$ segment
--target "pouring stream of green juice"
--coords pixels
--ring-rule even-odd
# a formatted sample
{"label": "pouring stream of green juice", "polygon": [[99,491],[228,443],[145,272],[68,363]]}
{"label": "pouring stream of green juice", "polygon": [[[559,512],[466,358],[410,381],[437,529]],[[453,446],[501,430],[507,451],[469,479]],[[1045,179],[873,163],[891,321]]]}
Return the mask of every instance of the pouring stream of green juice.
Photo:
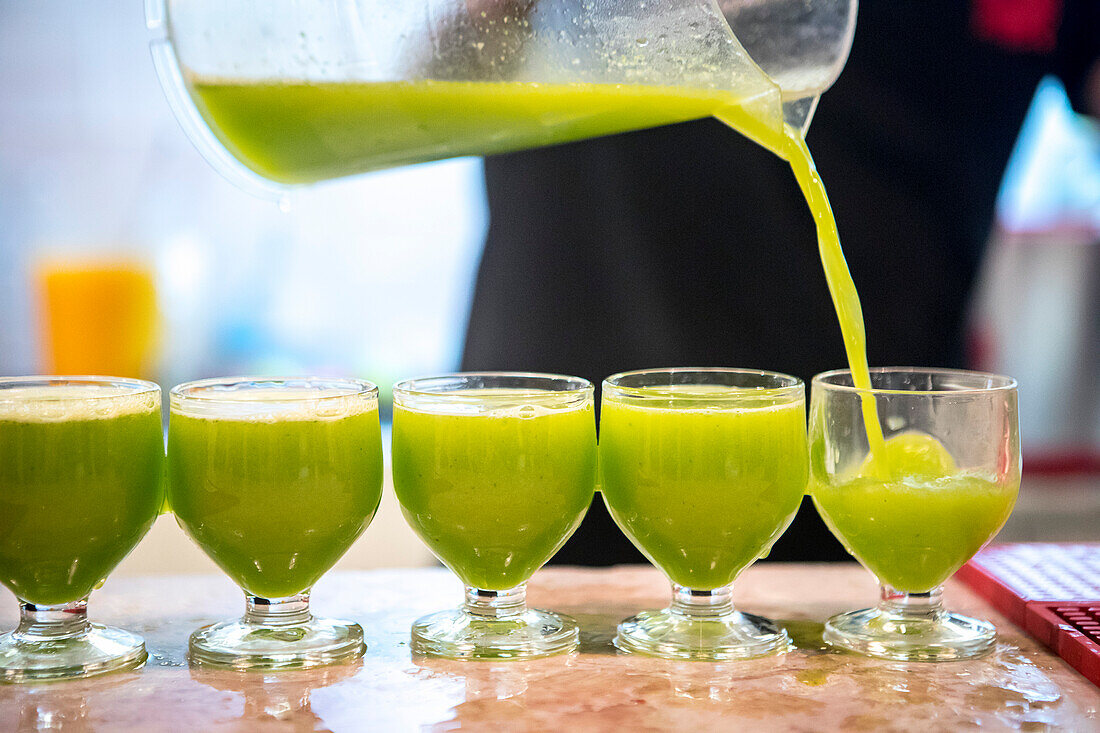
{"label": "pouring stream of green juice", "polygon": [[[862,312],[827,197],[803,138],[817,95],[831,84],[845,61],[854,26],[855,0],[804,0],[797,15],[784,0],[584,0],[420,0],[396,7],[384,0],[347,0],[333,9],[286,0],[146,0],[150,27],[163,23],[170,37],[152,45],[159,75],[183,125],[195,137],[212,132],[220,145],[196,143],[214,161],[225,150],[257,176],[284,186],[306,184],[377,169],[456,156],[500,153],[714,116],[790,163],[814,217],[822,260],[856,386],[870,388]],[[882,455],[883,436],[872,397],[862,405],[872,454]],[[738,37],[753,40],[751,55]],[[813,60],[792,57],[794,47]]]}

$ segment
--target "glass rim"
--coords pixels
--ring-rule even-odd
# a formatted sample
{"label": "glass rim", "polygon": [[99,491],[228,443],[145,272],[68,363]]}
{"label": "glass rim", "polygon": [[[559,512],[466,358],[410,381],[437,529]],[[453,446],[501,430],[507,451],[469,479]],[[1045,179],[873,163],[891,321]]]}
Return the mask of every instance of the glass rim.
{"label": "glass rim", "polygon": [[811,381],[812,387],[830,391],[869,395],[918,395],[935,396],[944,395],[991,394],[1016,390],[1019,384],[1015,378],[990,372],[954,368],[889,366],[869,368],[870,375],[883,374],[901,374],[950,375],[983,378],[991,382],[990,386],[928,389],[863,388],[852,385],[838,384],[830,380],[843,376],[851,377],[852,373],[851,369],[836,369],[816,374]]}
{"label": "glass rim", "polygon": [[377,398],[380,390],[376,384],[368,380],[351,377],[289,376],[232,376],[208,378],[180,383],[171,388],[169,392],[171,401],[210,404],[239,404],[260,401],[254,400],[229,398],[215,393],[211,395],[201,394],[196,392],[220,386],[230,388],[246,384],[268,385],[276,389],[293,382],[314,383],[334,385],[349,385],[357,388],[330,394],[301,394],[272,399],[261,400],[266,403],[294,403],[310,401],[341,399],[366,395]]}
{"label": "glass rim", "polygon": [[0,402],[12,402],[26,400],[5,394],[8,390],[21,385],[38,386],[49,388],[84,385],[91,386],[107,386],[126,390],[125,394],[92,394],[75,397],[71,395],[54,397],[38,395],[30,399],[34,401],[59,401],[76,399],[85,400],[101,400],[116,399],[150,393],[160,394],[162,390],[161,386],[154,382],[135,378],[117,377],[101,375],[25,375],[27,376],[0,377]]}
{"label": "glass rim", "polygon": [[487,378],[525,380],[562,381],[576,386],[564,389],[549,389],[533,388],[528,390],[518,389],[500,397],[503,401],[521,397],[570,397],[577,398],[594,393],[594,386],[589,380],[575,376],[551,373],[510,371],[470,371],[431,375],[400,380],[393,385],[392,392],[395,399],[400,396],[458,400],[463,399],[485,401],[487,396],[463,394],[464,389],[430,390],[418,387],[418,383],[435,382],[444,383],[448,380],[458,381],[471,378]]}
{"label": "glass rim", "polygon": [[[677,399],[711,401],[718,399],[760,397],[805,396],[805,383],[798,377],[780,372],[748,368],[730,367],[659,367],[625,371],[614,374],[604,379],[602,385],[605,394],[609,392],[617,396],[644,397],[673,397]],[[669,384],[658,384],[640,387],[626,386],[616,383],[624,378],[652,374],[686,374],[729,374],[748,375],[775,379],[783,383],[772,386],[743,387],[731,385],[716,385],[728,391],[725,395],[721,393],[699,394],[687,394],[669,389]]]}

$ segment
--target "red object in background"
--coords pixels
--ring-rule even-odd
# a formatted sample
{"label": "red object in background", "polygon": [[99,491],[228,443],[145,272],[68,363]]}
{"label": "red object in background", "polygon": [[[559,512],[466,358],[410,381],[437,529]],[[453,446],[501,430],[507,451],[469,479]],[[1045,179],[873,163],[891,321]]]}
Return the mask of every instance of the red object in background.
{"label": "red object in background", "polygon": [[996,546],[983,550],[961,569],[956,576],[1018,626],[1056,653],[1094,684],[1100,687],[1100,544],[1019,543]]}
{"label": "red object in background", "polygon": [[1062,0],[972,0],[971,21],[972,32],[981,40],[989,41],[1012,51],[1040,53],[1048,53],[1054,50],[1062,17],[1063,5]]}
{"label": "red object in background", "polygon": [[1046,451],[1038,454],[1026,453],[1024,457],[1024,467],[1025,474],[1032,475],[1055,476],[1080,475],[1100,475],[1100,448],[1091,446],[1083,446],[1078,449],[1069,448],[1059,451]]}

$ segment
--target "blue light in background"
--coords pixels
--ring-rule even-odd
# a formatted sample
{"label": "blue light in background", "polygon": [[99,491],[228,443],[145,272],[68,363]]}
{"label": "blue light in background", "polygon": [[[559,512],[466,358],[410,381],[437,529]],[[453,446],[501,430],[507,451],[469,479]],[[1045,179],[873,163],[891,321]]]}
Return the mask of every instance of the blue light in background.
{"label": "blue light in background", "polygon": [[1070,105],[1063,86],[1055,77],[1047,77],[1040,83],[1019,136],[1002,184],[998,202],[998,221],[1008,231],[1042,231],[1054,228],[1085,228],[1100,233],[1100,128],[1095,121],[1075,114]]}

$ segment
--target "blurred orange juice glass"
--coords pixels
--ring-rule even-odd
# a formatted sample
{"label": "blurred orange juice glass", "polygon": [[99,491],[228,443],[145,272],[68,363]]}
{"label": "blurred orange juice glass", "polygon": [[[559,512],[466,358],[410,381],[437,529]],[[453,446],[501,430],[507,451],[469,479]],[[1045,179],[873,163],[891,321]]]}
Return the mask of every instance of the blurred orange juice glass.
{"label": "blurred orange juice glass", "polygon": [[158,326],[158,315],[155,278],[151,267],[139,259],[109,256],[52,257],[43,259],[34,267],[39,299],[41,357],[45,374],[90,374],[140,378],[150,378],[154,369]]}

